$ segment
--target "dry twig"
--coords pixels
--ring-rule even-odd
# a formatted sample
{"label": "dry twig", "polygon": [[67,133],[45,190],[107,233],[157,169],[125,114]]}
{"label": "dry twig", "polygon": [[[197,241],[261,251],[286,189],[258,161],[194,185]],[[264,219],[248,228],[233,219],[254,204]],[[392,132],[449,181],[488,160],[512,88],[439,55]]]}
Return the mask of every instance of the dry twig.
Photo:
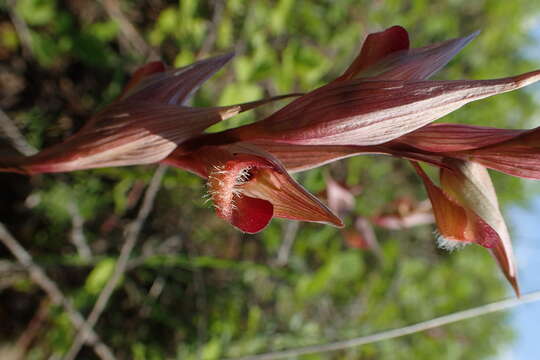
{"label": "dry twig", "polygon": [[16,347],[20,353],[22,358],[26,353],[34,340],[38,335],[47,317],[50,300],[44,297],[41,302],[29,324],[26,329],[19,337],[16,343]]}
{"label": "dry twig", "polygon": [[32,54],[32,37],[31,32],[28,26],[24,20],[18,14],[16,10],[17,0],[9,0],[7,4],[8,4],[8,9],[9,15],[17,33],[22,45],[23,52],[27,55]]}
{"label": "dry twig", "polygon": [[275,261],[275,266],[283,266],[287,265],[292,247],[297,234],[299,229],[300,223],[297,221],[290,221],[283,224],[283,234],[282,238],[283,238],[281,245],[278,251],[277,257]]}
{"label": "dry twig", "polygon": [[34,155],[37,151],[34,147],[27,142],[18,129],[13,123],[11,119],[0,108],[0,127],[1,133],[5,135],[11,142],[14,147],[21,153],[27,156]]}
{"label": "dry twig", "polygon": [[100,0],[100,2],[111,19],[112,19],[119,25],[120,33],[120,40],[134,52],[144,55],[145,57],[158,58],[158,56],[152,48],[147,43],[130,21],[123,13],[117,0]]}
{"label": "dry twig", "polygon": [[76,329],[83,333],[93,347],[97,355],[102,359],[110,360],[115,358],[108,346],[103,343],[92,329],[84,327],[84,319],[80,313],[74,308],[72,304],[63,294],[57,286],[55,282],[48,277],[41,267],[35,264],[31,256],[8,231],[2,223],[0,223],[0,240],[9,250],[20,263],[25,267],[33,281],[41,287],[47,294],[55,305],[63,307]]}
{"label": "dry twig", "polygon": [[86,241],[86,238],[84,234],[84,219],[80,213],[78,205],[75,201],[71,201],[68,205],[68,211],[71,217],[72,221],[71,240],[77,250],[78,255],[83,259],[87,260],[92,257],[92,252]]}
{"label": "dry twig", "polygon": [[221,21],[223,15],[224,5],[223,0],[212,0],[213,13],[210,25],[209,25],[205,39],[196,57],[201,58],[207,56],[211,51],[214,47],[217,35],[218,27]]}
{"label": "dry twig", "polygon": [[77,334],[73,342],[71,347],[63,359],[68,360],[74,360],[81,348],[88,340],[87,334],[89,330],[92,330],[103,312],[119,281],[124,274],[128,264],[130,255],[137,242],[142,227],[153,207],[155,198],[160,187],[161,181],[165,173],[167,167],[161,164],[155,172],[146,191],[143,202],[136,219],[127,228],[124,242],[113,273],[111,277],[102,290],[91,312],[82,328]]}

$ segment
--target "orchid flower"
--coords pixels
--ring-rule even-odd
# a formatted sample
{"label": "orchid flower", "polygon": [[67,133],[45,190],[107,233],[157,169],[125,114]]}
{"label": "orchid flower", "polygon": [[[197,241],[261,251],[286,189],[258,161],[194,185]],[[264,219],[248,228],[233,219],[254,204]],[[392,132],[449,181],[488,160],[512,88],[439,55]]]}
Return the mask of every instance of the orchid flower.
{"label": "orchid flower", "polygon": [[497,261],[503,272],[517,294],[519,294],[519,289],[517,281],[515,263],[509,234],[498,204],[497,197],[489,175],[484,167],[474,163],[451,159],[446,159],[448,167],[440,170],[440,179],[441,187],[437,187],[417,163],[413,163],[417,172],[423,180],[432,203],[439,233],[438,243],[443,247],[451,250],[469,243],[475,243],[488,248]]}
{"label": "orchid flower", "polygon": [[233,53],[199,61],[184,68],[167,70],[162,62],[153,62],[137,70],[121,95],[112,103],[96,114],[82,129],[62,143],[45,149],[30,157],[17,156],[9,158],[5,157],[0,158],[0,171],[10,171],[28,174],[51,172],[62,172],[100,167],[119,166],[154,163],[166,158],[181,142],[200,134],[209,126],[238,113],[287,96],[271,98],[243,104],[220,107],[198,108],[184,105],[191,95],[207,79],[232,58]]}
{"label": "orchid flower", "polygon": [[254,147],[234,145],[230,146],[220,146],[203,147],[199,150],[184,156],[171,156],[162,162],[185,169],[194,173],[207,180],[208,191],[215,207],[217,215],[241,230],[248,233],[256,233],[265,228],[273,217],[325,223],[339,227],[343,226],[340,219],[314,196],[308,192],[290,176],[280,162],[272,156]]}
{"label": "orchid flower", "polygon": [[[345,73],[333,82],[300,98],[268,118],[258,123],[219,133],[202,135],[191,139],[182,144],[163,162],[192,171],[203,177],[208,179],[208,163],[201,155],[224,151],[222,147],[236,144],[242,146],[258,147],[260,151],[279,159],[288,171],[299,171],[363,151],[357,147],[358,139],[351,140],[354,145],[340,145],[326,136],[332,133],[343,140],[347,137],[347,133],[337,134],[331,129],[336,128],[344,129],[351,124],[367,124],[372,116],[384,113],[385,109],[395,114],[402,104],[393,104],[390,98],[398,100],[404,96],[402,92],[391,90],[410,86],[400,80],[396,80],[399,84],[390,84],[387,80],[376,81],[371,78],[367,81],[361,77],[368,74],[376,79],[387,76],[393,79],[402,71],[406,71],[413,80],[433,73],[446,63],[450,58],[474,36],[453,40],[433,46],[408,51],[409,42],[407,32],[402,27],[394,27],[382,33],[368,36],[361,53]],[[294,133],[310,135],[317,134],[316,143],[286,140],[287,134]],[[235,224],[230,216],[220,211],[221,205],[216,204],[217,214]],[[266,217],[256,212],[248,212],[243,217],[253,216]],[[362,130],[374,134],[371,125]],[[252,220],[259,224],[266,224],[266,220]],[[371,135],[363,141],[371,145]],[[243,211],[243,207],[236,206],[236,213]],[[303,209],[297,207],[296,212],[303,213]],[[353,117],[349,116],[350,110],[354,111]],[[385,59],[386,63],[382,65],[380,59]],[[399,136],[402,132],[398,132],[393,136]],[[421,155],[413,157],[418,160]],[[225,198],[232,199],[230,194]],[[245,230],[244,226],[237,227]],[[298,220],[303,218],[297,215]]]}

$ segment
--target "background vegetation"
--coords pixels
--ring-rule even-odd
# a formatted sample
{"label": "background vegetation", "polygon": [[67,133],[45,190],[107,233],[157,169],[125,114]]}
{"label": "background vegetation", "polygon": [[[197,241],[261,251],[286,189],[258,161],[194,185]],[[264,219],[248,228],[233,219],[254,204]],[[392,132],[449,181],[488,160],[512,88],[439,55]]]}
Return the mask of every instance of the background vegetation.
{"label": "background vegetation", "polygon": [[[335,228],[275,220],[263,233],[253,236],[239,233],[214,215],[212,207],[204,202],[205,184],[199,178],[175,169],[167,168],[151,211],[142,228],[125,273],[93,330],[120,359],[214,359],[240,356],[357,336],[412,323],[499,299],[509,291],[489,254],[476,246],[451,254],[436,249],[432,224],[397,231],[375,228],[380,251],[352,247]],[[234,49],[238,56],[196,95],[192,105],[230,104],[285,92],[311,90],[340,74],[357,52],[364,35],[399,23],[409,30],[415,47],[481,30],[482,34],[437,77],[443,79],[503,77],[539,67],[523,56],[535,18],[539,15],[540,5],[531,1],[434,1],[290,0],[269,1],[123,0],[0,0],[0,106],[34,147],[41,148],[61,141],[81,127],[86,119],[118,94],[133,68],[158,57],[175,66]],[[139,166],[27,177],[0,173],[0,220],[81,313],[87,316],[113,272],[121,247],[138,215],[155,166]],[[77,331],[63,307],[55,305],[4,248],[0,246],[0,357],[17,354],[33,359],[58,358],[70,349]],[[394,340],[343,351],[304,356],[308,359],[489,359],[513,340],[505,314],[497,314]],[[393,209],[392,202],[400,198],[423,200],[426,196],[419,180],[406,162],[389,158],[365,156],[343,161],[300,175],[301,182],[315,194],[325,190],[325,173],[349,185],[363,188],[356,202],[354,213],[367,219]],[[530,125],[535,106],[530,92],[519,91],[473,104],[444,119],[448,121],[517,128]],[[529,193],[517,179],[494,175],[503,205],[524,200]],[[273,109],[269,108],[243,115],[213,129],[256,120]],[[78,353],[81,359],[97,357],[90,345]]]}

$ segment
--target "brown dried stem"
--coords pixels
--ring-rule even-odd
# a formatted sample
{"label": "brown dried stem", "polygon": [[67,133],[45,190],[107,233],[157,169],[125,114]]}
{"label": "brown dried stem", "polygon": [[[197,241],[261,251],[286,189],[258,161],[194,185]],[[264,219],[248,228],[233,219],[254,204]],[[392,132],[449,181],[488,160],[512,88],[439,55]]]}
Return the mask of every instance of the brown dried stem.
{"label": "brown dried stem", "polygon": [[30,145],[22,135],[19,130],[14,124],[12,120],[0,108],[0,131],[5,137],[9,139],[12,144],[14,148],[24,155],[29,156],[34,154],[38,151],[31,145]]}
{"label": "brown dried stem", "polygon": [[100,0],[100,2],[103,6],[109,17],[115,21],[119,25],[120,33],[120,40],[124,46],[129,47],[133,52],[144,55],[146,57],[158,58],[158,56],[152,48],[144,39],[123,12],[117,0]]}

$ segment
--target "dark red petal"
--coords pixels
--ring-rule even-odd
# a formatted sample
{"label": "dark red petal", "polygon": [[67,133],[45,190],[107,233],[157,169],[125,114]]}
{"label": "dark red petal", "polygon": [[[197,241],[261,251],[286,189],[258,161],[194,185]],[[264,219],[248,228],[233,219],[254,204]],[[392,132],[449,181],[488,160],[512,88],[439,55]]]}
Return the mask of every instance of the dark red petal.
{"label": "dark red petal", "polygon": [[475,149],[489,145],[499,143],[523,133],[522,130],[503,129],[487,127],[457,124],[437,123],[439,124],[431,124],[398,138],[392,142],[405,144],[429,152],[454,152]]}
{"label": "dark red petal", "polygon": [[458,124],[431,124],[422,128],[398,138],[385,145],[395,150],[411,147],[429,153],[472,161],[492,169],[523,178],[540,179],[540,128],[525,130],[502,129]]}
{"label": "dark red petal", "polygon": [[124,97],[132,88],[138,84],[145,78],[155,73],[164,72],[166,68],[165,64],[161,61],[155,61],[146,64],[142,66],[135,71],[131,77],[129,81],[124,88],[122,93],[119,98]]}
{"label": "dark red petal", "polygon": [[242,196],[237,199],[235,209],[233,210],[233,214],[230,220],[231,224],[238,228],[242,231],[248,233],[256,233],[262,231],[269,223],[273,215],[273,205],[268,201],[247,196]]}
{"label": "dark red petal", "polygon": [[480,33],[478,31],[467,36],[453,39],[419,48],[409,49],[409,39],[406,30],[397,25],[381,32],[368,35],[358,56],[347,70],[335,81],[341,81],[359,77],[382,80],[422,80],[428,78],[443,67],[466,45]]}
{"label": "dark red petal", "polygon": [[274,216],[295,220],[325,223],[339,227],[343,226],[341,220],[317,198],[305,189],[289,175],[278,159],[251,144],[238,144],[224,147],[222,148],[234,155],[235,162],[242,158],[251,159],[251,165],[250,178],[238,186],[242,193],[248,196],[263,199],[271,202],[274,207]]}
{"label": "dark red petal", "polygon": [[161,161],[161,163],[178,168],[183,170],[188,171],[199,176],[203,178],[207,178],[208,174],[207,163],[199,156],[197,152],[186,153],[177,147],[174,151]]}
{"label": "dark red petal", "polygon": [[255,233],[263,229],[269,222],[273,215],[273,206],[270,201],[246,196],[241,188],[242,183],[249,180],[244,176],[252,175],[251,171],[259,171],[271,165],[262,159],[246,155],[234,156],[225,151],[216,149],[207,149],[206,154],[200,154],[199,158],[201,162],[205,163],[208,182],[208,189],[215,207],[216,214],[244,232]]}
{"label": "dark red petal", "polygon": [[533,179],[540,179],[540,128],[536,128],[528,131],[516,130],[517,135],[506,141],[503,137],[500,142],[470,151],[462,152],[472,161],[477,162],[489,168],[496,170],[515,176]]}
{"label": "dark red petal", "polygon": [[428,124],[470,102],[522,87],[540,80],[540,70],[514,77],[492,80],[450,81],[367,81],[353,80],[332,83],[301,97],[268,118],[259,122],[235,129],[217,136],[225,135],[246,141],[265,140],[293,144],[316,145],[375,145],[390,141]]}
{"label": "dark red petal", "polygon": [[229,53],[223,55],[201,60],[182,68],[173,69],[158,73],[146,77],[135,86],[130,88],[122,98],[131,102],[146,101],[150,101],[168,104],[183,105],[202,84],[232,59],[235,53]]}
{"label": "dark red petal", "polygon": [[381,80],[423,80],[428,78],[443,67],[465,46],[473,39],[477,36],[479,32],[475,32],[465,37],[457,38],[423,47],[411,49],[407,51],[397,52],[388,56],[367,70],[365,74],[360,74],[360,76],[368,77]]}
{"label": "dark red petal", "polygon": [[434,154],[429,154],[417,151],[414,148],[401,146],[364,146],[330,145],[326,146],[287,144],[269,141],[252,141],[253,144],[276,157],[290,173],[308,170],[314,168],[319,167],[334,161],[361,154],[370,154],[389,155],[417,161],[429,163],[441,167],[445,165],[441,163],[442,155]]}
{"label": "dark red petal", "polygon": [[23,174],[29,174],[28,170],[22,166],[28,157],[16,154],[12,154],[6,155],[2,154],[0,157],[0,172],[7,172]]}
{"label": "dark red petal", "polygon": [[409,39],[407,31],[402,26],[393,26],[381,32],[373,33],[368,35],[364,42],[360,53],[349,67],[336,81],[339,81],[351,79],[357,76],[359,72],[364,70],[388,56],[388,55],[398,51],[407,50],[409,47]]}
{"label": "dark red petal", "polygon": [[208,127],[222,119],[223,108],[193,108],[153,103],[140,103],[138,107],[133,107],[123,102],[119,102],[110,106],[98,115],[90,125],[85,127],[62,143],[45,149],[33,156],[24,159],[21,165],[31,173],[54,172],[62,172],[101,167],[118,166],[124,166],[157,162],[165,158],[184,140],[198,134]]}

